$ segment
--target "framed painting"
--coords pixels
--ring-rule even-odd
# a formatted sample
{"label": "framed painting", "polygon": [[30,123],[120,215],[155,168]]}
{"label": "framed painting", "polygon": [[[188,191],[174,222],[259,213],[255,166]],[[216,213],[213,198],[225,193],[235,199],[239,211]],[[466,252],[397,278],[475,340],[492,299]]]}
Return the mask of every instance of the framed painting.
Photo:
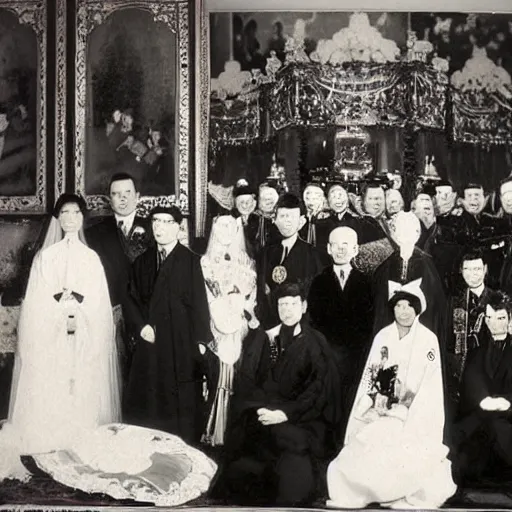
{"label": "framed painting", "polygon": [[101,2],[86,0],[77,0],[76,50],[75,147],[75,190],[85,196],[89,207],[96,213],[106,212],[109,208],[107,193],[110,177],[117,172],[127,172],[136,180],[141,196],[139,210],[143,213],[157,204],[178,204],[185,214],[189,214],[189,120],[190,116],[189,83],[189,6],[186,0],[157,1],[137,0],[112,0]]}
{"label": "framed painting", "polygon": [[5,214],[40,214],[45,212],[47,204],[46,153],[46,126],[47,104],[46,82],[47,70],[47,3],[39,1],[12,1],[0,0],[0,176],[0,211]]}

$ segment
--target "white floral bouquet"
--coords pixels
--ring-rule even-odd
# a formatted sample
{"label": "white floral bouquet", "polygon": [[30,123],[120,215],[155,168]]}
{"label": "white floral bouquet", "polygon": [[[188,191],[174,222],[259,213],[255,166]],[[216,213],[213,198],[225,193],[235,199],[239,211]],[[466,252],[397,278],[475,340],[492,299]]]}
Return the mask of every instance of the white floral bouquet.
{"label": "white floral bouquet", "polygon": [[367,13],[355,13],[350,16],[349,26],[340,30],[333,35],[332,39],[319,39],[316,50],[310,56],[312,61],[324,64],[329,63],[333,65],[339,65],[345,62],[365,62],[384,63],[397,61],[400,55],[400,51],[395,41],[384,38],[377,28],[371,26]]}
{"label": "white floral bouquet", "polygon": [[452,75],[451,82],[454,87],[462,92],[474,91],[479,92],[483,91],[491,93],[500,92],[507,98],[512,97],[510,90],[512,83],[510,74],[503,68],[495,64],[488,56],[485,48],[479,48],[475,46],[471,58],[467,60],[462,70],[456,72]]}
{"label": "white floral bouquet", "polygon": [[224,71],[220,74],[218,78],[212,78],[210,87],[212,94],[221,100],[238,97],[240,95],[253,89],[253,74],[248,71],[242,71],[240,63],[237,61],[232,60],[225,63]]}

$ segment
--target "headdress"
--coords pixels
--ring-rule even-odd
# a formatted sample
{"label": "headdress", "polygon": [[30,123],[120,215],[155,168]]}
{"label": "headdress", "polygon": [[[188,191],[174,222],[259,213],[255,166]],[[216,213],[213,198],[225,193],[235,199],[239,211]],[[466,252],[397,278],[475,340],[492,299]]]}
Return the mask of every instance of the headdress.
{"label": "headdress", "polygon": [[388,281],[388,302],[397,301],[398,297],[406,299],[408,295],[414,297],[420,301],[421,309],[420,313],[422,313],[426,310],[427,306],[426,299],[424,294],[421,288],[422,279],[421,278],[410,282],[403,285],[394,281]]}

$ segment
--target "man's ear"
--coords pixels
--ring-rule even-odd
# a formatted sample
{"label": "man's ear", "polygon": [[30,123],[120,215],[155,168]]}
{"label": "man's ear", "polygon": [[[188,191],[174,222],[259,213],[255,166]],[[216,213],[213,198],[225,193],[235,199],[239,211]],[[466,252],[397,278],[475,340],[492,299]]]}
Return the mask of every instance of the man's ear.
{"label": "man's ear", "polygon": [[488,195],[484,197],[484,208],[486,207],[490,199],[491,195],[489,193]]}
{"label": "man's ear", "polygon": [[299,222],[299,226],[298,230],[300,231],[304,226],[306,223],[306,219],[305,215],[301,215],[300,218]]}
{"label": "man's ear", "polygon": [[137,203],[140,199],[140,192],[136,192],[136,197]]}
{"label": "man's ear", "polygon": [[303,300],[302,305],[302,314],[304,315],[306,313],[308,304],[307,305],[307,300]]}
{"label": "man's ear", "polygon": [[359,253],[359,245],[357,244],[356,243],[354,251],[354,255],[353,258],[355,258]]}

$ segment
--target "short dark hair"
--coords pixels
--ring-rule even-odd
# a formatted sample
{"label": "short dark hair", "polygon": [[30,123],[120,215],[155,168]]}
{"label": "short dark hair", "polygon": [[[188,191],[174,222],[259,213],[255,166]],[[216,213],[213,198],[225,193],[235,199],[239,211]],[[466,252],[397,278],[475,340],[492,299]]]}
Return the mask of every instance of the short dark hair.
{"label": "short dark hair", "polygon": [[289,282],[281,284],[276,290],[275,295],[276,303],[280,299],[286,297],[295,297],[299,296],[302,301],[306,300],[306,296],[303,284],[297,281],[298,282]]}
{"label": "short dark hair", "polygon": [[483,249],[479,247],[475,247],[466,252],[463,256],[461,260],[461,270],[464,263],[464,262],[468,261],[472,261],[480,259],[482,260],[484,264],[486,264],[486,260],[485,253]]}
{"label": "short dark hair", "polygon": [[86,202],[80,195],[68,193],[64,193],[58,198],[55,204],[52,214],[57,219],[63,207],[67,204],[76,204],[84,216],[88,213]]}
{"label": "short dark hair", "polygon": [[512,312],[512,299],[505,292],[492,290],[490,291],[486,300],[484,304],[485,306],[489,305],[496,311],[503,309],[505,309],[510,319]]}
{"label": "short dark hair", "polygon": [[134,186],[136,192],[138,192],[138,185],[136,181],[133,176],[125,172],[118,172],[120,173],[116,173],[110,178],[109,185],[109,194],[113,183],[119,181],[130,180],[133,182]]}
{"label": "short dark hair", "polygon": [[375,182],[370,182],[365,184],[364,184],[361,191],[361,197],[363,201],[366,197],[369,190],[372,189],[381,189],[385,196],[386,188],[383,184]]}
{"label": "short dark hair", "polygon": [[422,307],[420,298],[412,294],[405,291],[397,291],[389,300],[388,304],[392,312],[394,312],[394,308],[400,300],[406,300],[414,310],[417,317],[421,313]]}
{"label": "short dark hair", "polygon": [[290,193],[284,193],[278,200],[276,206],[276,213],[280,208],[291,209],[299,209],[302,216],[305,214],[305,208],[304,204],[301,199],[294,194]]}
{"label": "short dark hair", "polygon": [[474,189],[483,190],[481,191],[485,193],[485,190],[483,185],[477,183],[471,182],[464,185],[462,191],[464,196],[465,191],[469,189]]}
{"label": "short dark hair", "polygon": [[168,206],[157,206],[153,208],[149,215],[149,218],[152,219],[155,214],[166,214],[171,215],[176,223],[181,224],[183,218],[183,214],[178,207],[174,205]]}

